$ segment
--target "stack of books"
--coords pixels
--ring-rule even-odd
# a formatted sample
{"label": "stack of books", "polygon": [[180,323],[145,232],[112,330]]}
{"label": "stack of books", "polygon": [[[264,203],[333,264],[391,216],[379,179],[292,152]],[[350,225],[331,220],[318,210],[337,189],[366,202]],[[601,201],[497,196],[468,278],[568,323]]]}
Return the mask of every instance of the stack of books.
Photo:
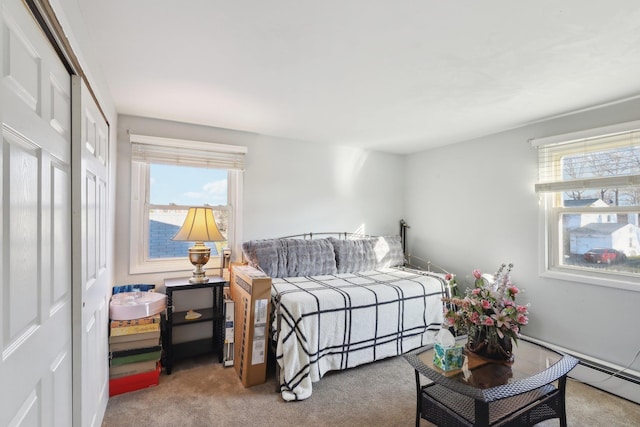
{"label": "stack of books", "polygon": [[110,365],[109,369],[110,383],[110,396],[157,385],[159,381],[160,369],[160,362],[162,351],[160,336],[161,331],[160,324],[161,318],[159,313],[148,317],[126,320],[110,320],[110,327],[109,346],[110,352]]}

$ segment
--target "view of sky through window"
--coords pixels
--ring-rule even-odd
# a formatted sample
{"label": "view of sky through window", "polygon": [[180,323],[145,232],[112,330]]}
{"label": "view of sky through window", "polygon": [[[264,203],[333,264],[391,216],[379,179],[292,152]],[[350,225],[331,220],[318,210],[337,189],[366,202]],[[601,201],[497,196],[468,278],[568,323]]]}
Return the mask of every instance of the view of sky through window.
{"label": "view of sky through window", "polygon": [[163,205],[173,204],[187,206],[192,206],[208,204],[214,206],[227,204],[227,171],[222,169],[198,168],[187,166],[183,166],[156,164],[150,164],[150,204]]}

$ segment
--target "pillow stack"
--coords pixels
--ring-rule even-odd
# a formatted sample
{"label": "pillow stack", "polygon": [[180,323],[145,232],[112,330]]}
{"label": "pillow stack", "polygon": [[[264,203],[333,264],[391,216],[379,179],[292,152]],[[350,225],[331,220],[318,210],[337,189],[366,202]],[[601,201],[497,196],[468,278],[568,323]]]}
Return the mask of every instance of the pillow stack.
{"label": "pillow stack", "polygon": [[244,256],[250,265],[261,270],[270,277],[289,277],[310,276],[360,272],[405,265],[405,258],[402,248],[400,236],[384,236],[380,237],[349,239],[338,239],[331,237],[324,239],[277,239],[255,240],[243,243],[242,248]]}

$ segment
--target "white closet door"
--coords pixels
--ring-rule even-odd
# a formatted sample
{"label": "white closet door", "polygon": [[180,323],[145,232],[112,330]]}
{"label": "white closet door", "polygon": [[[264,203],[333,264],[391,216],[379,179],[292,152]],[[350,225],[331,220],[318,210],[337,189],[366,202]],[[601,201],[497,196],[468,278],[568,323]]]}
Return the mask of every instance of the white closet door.
{"label": "white closet door", "polygon": [[74,304],[74,361],[78,362],[74,366],[74,426],[100,426],[108,400],[108,329],[109,301],[111,293],[107,263],[108,175],[109,131],[108,126],[84,83],[79,77],[73,75],[72,82],[74,127],[73,132],[73,223],[74,236],[73,247],[74,294],[82,304]]}
{"label": "white closet door", "polygon": [[71,81],[68,73],[21,0],[0,0],[0,70],[2,80],[0,90],[0,122],[2,126],[0,153],[0,242],[0,276],[0,426],[72,426],[72,359],[71,182]]}

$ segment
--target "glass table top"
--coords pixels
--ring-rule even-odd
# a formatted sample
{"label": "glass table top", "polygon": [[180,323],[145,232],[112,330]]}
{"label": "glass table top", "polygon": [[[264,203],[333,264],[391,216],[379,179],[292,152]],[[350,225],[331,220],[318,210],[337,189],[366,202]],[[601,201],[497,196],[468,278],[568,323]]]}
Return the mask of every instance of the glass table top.
{"label": "glass table top", "polygon": [[[450,371],[445,371],[434,365],[433,360],[434,348],[430,345],[405,354],[405,358],[414,368],[418,372],[435,382],[467,395],[493,400],[493,394],[512,395],[538,387],[556,380],[566,374],[577,364],[577,360],[569,356],[520,338],[513,346],[514,362],[501,362],[482,358],[466,351],[462,368]],[[468,340],[466,336],[456,337],[457,344],[464,346]]]}

